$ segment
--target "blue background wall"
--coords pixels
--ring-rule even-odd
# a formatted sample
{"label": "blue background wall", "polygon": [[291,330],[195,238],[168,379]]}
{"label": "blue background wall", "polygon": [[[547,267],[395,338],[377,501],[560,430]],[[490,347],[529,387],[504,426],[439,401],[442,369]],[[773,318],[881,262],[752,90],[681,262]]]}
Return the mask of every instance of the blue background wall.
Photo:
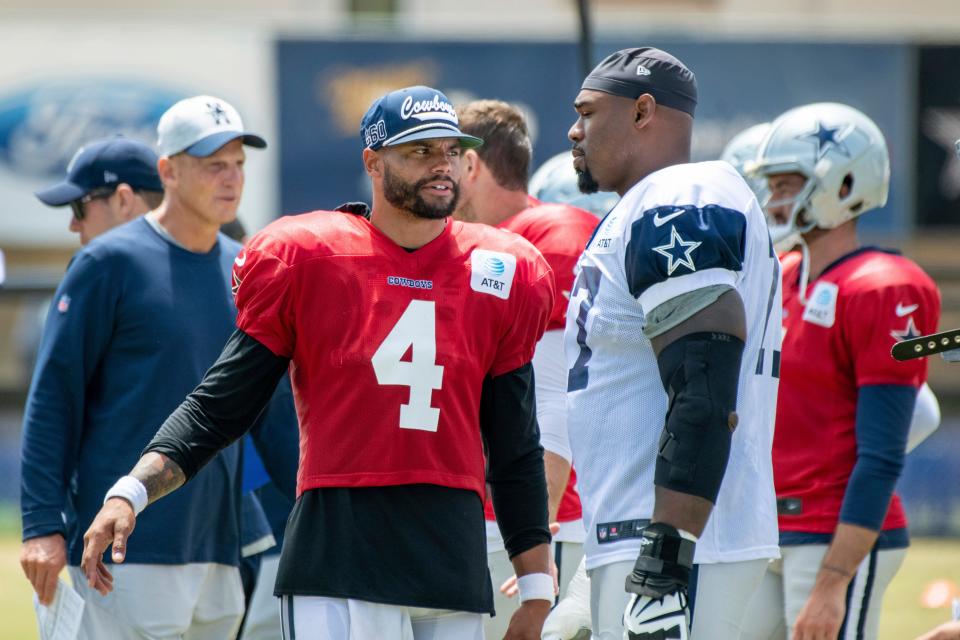
{"label": "blue background wall", "polygon": [[[374,98],[394,88],[420,83],[440,88],[455,102],[478,98],[497,98],[521,104],[532,115],[536,133],[534,166],[570,146],[565,134],[573,120],[572,102],[582,81],[576,43],[486,42],[326,41],[280,40],[277,45],[278,106],[281,149],[281,210],[286,213],[333,207],[343,201],[368,197],[367,181],[360,162],[359,120]],[[727,141],[745,127],[772,118],[790,107],[814,101],[842,101],[862,110],[875,119],[887,137],[893,159],[891,195],[887,208],[864,217],[863,229],[892,234],[909,228],[911,217],[914,119],[913,49],[907,45],[873,44],[697,42],[659,39],[651,43],[675,54],[697,73],[700,91],[694,146],[695,159],[716,158]],[[594,59],[637,42],[611,41],[597,43]]]}

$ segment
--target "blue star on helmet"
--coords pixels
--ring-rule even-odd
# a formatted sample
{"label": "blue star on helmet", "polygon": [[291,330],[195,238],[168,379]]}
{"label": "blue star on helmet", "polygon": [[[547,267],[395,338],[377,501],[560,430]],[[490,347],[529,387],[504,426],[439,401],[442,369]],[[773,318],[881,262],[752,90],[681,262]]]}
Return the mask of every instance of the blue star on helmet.
{"label": "blue star on helmet", "polygon": [[692,258],[692,252],[700,246],[702,242],[694,241],[685,241],[676,230],[675,226],[671,225],[671,230],[670,243],[652,248],[652,250],[668,258],[667,275],[671,276],[678,267],[683,266],[687,268],[691,271],[697,271]]}
{"label": "blue star on helmet", "polygon": [[915,324],[913,316],[909,315],[905,329],[891,331],[890,334],[897,342],[916,338],[922,335],[918,330]]}
{"label": "blue star on helmet", "polygon": [[843,140],[839,137],[840,127],[827,127],[823,123],[818,121],[816,130],[798,136],[798,139],[808,139],[812,142],[817,145],[817,155],[816,155],[818,162],[832,147],[845,156],[850,157],[850,152]]}

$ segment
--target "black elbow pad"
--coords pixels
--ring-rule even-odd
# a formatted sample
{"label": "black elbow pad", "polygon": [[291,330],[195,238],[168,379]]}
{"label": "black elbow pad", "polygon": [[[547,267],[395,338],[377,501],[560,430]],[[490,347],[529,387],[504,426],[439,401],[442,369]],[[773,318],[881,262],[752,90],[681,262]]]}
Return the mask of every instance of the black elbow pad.
{"label": "black elbow pad", "polygon": [[665,347],[658,356],[658,365],[662,381],[669,397],[669,402],[655,470],[655,484],[672,490],[705,498],[715,504],[728,460],[733,431],[737,423],[736,407],[739,376],[744,344],[739,338],[725,333],[701,332],[684,336]]}

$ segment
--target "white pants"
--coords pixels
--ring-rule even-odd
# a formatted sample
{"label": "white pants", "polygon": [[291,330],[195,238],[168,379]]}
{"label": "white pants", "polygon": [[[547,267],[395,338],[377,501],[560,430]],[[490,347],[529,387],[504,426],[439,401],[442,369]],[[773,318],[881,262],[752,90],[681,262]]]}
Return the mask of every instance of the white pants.
{"label": "white pants", "polygon": [[544,624],[541,636],[542,640],[589,640],[591,624],[590,593],[590,582],[585,569],[585,559],[581,561],[568,585],[566,593],[550,613]]}
{"label": "white pants", "polygon": [[279,604],[280,600],[274,594],[274,589],[279,563],[280,554],[270,554],[262,557],[256,585],[247,612],[242,634],[240,640],[280,640],[282,636]]}
{"label": "white pants", "polygon": [[[693,606],[690,640],[738,640],[741,636],[741,627],[752,597],[759,587],[768,563],[766,559],[739,562],[697,565],[695,593],[691,593]],[[594,640],[621,640],[623,636],[622,618],[629,594],[625,592],[624,585],[627,575],[632,572],[635,562],[629,561],[610,564],[588,571],[591,585],[591,614]]]}
{"label": "white pants", "polygon": [[244,599],[238,568],[212,563],[194,563],[183,565],[163,565],[137,564],[108,566],[114,577],[113,590],[105,597],[88,586],[85,576],[79,567],[68,567],[74,588],[86,601],[78,640],[219,640],[235,637],[243,615]]}
{"label": "white pants", "polygon": [[483,640],[482,614],[372,603],[358,600],[311,596],[283,596],[280,602],[283,640]]}
{"label": "white pants", "polygon": [[[794,545],[781,547],[782,558],[770,563],[761,586],[750,605],[743,638],[747,640],[783,640],[792,636],[792,629],[801,610],[811,593],[819,567],[828,548],[826,544],[811,545]],[[907,549],[889,549],[870,552],[861,564],[848,592],[846,622],[839,640],[856,639],[874,639],[878,637],[880,611],[884,592],[901,565]]]}
{"label": "white pants", "polygon": [[[514,568],[505,549],[488,553],[488,564],[492,583],[496,616],[483,615],[486,638],[499,640],[505,634],[512,616],[519,607],[519,597],[508,598],[498,590],[500,585],[515,574]],[[576,571],[583,556],[583,545],[579,543],[558,541],[553,543],[551,550],[559,567],[560,598],[564,597],[569,583]]]}

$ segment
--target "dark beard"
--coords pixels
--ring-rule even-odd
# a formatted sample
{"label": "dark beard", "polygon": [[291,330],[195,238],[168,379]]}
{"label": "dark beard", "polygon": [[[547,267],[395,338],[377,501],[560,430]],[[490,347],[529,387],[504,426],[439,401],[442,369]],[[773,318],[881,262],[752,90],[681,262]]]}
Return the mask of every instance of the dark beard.
{"label": "dark beard", "polygon": [[582,170],[576,169],[577,179],[577,186],[581,193],[588,194],[598,193],[600,186],[584,163],[584,169]]}
{"label": "dark beard", "polygon": [[454,197],[446,204],[433,205],[429,203],[420,195],[420,191],[427,183],[437,180],[437,178],[425,178],[411,185],[394,176],[388,168],[384,167],[384,180],[383,184],[384,196],[390,204],[400,209],[408,211],[417,217],[425,219],[443,219],[451,215],[456,208],[459,197],[459,185],[451,180],[447,181]]}

